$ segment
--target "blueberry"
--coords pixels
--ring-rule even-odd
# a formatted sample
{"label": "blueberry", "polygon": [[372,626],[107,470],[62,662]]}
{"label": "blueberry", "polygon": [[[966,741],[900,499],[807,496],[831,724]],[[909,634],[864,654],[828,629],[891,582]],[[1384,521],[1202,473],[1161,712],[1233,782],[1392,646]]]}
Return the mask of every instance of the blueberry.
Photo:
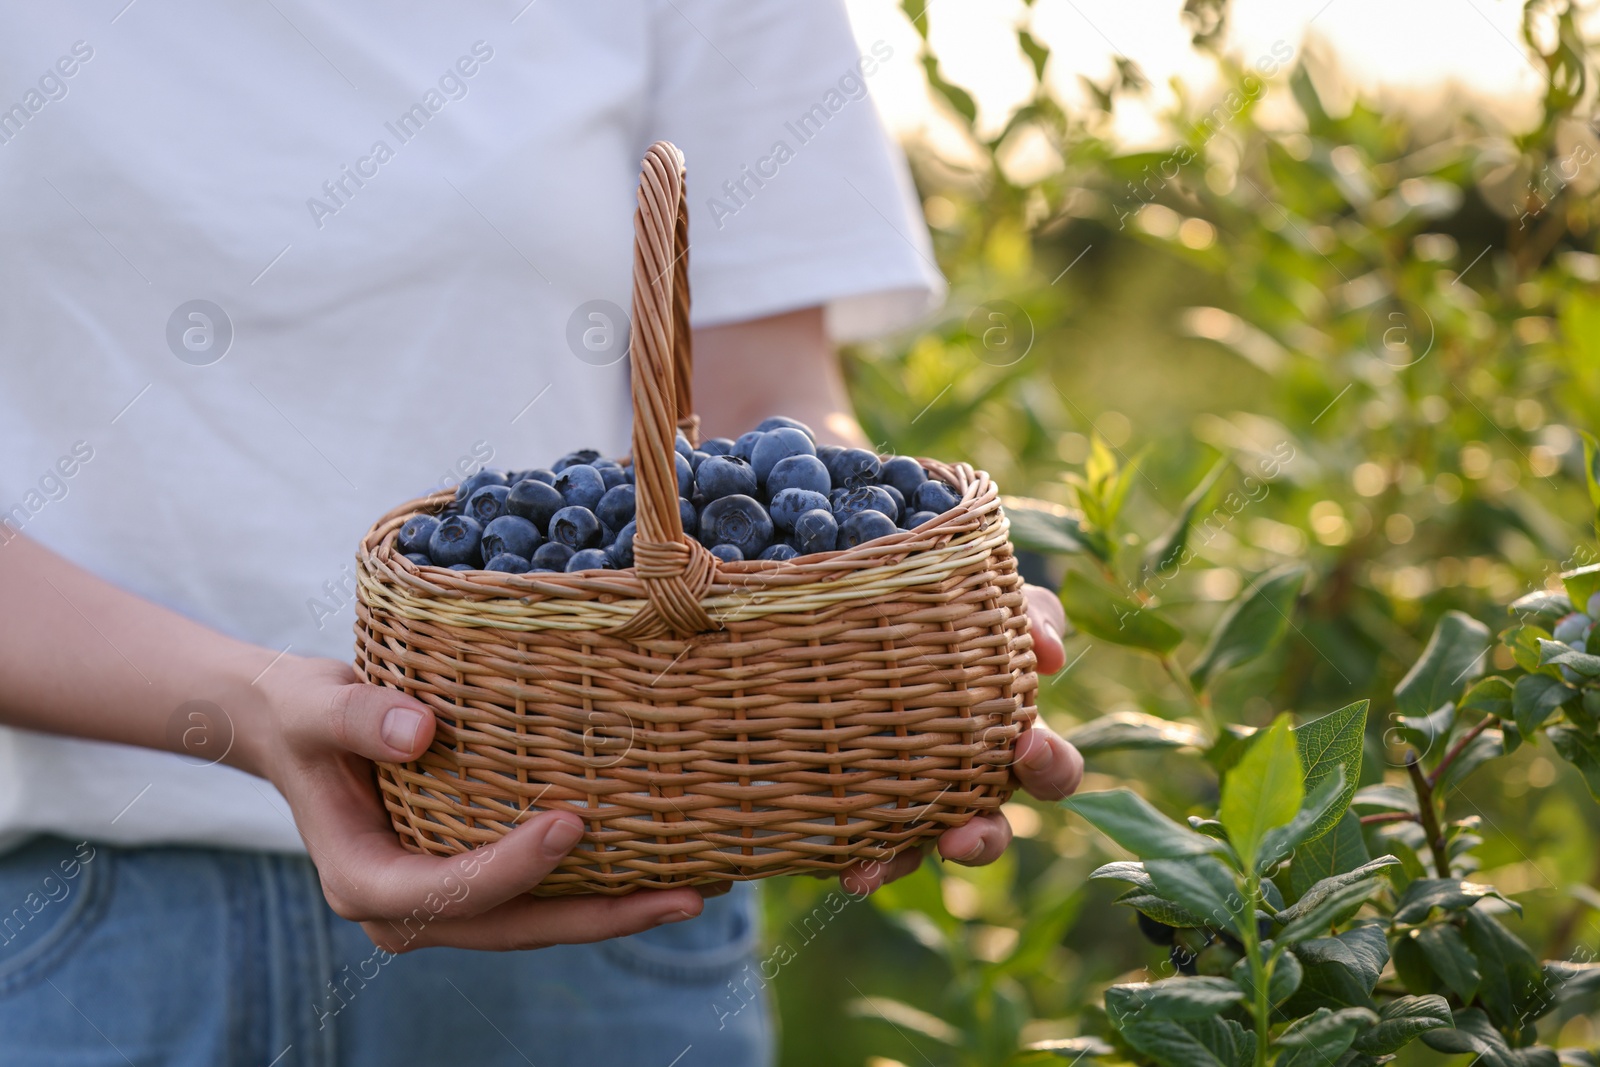
{"label": "blueberry", "polygon": [[593,547],[599,543],[601,531],[599,521],[592,511],[580,506],[568,506],[558,510],[551,520],[549,530],[549,540],[561,543],[575,550]]}
{"label": "blueberry", "polygon": [[449,565],[447,569],[458,571],[472,571],[477,569],[474,565],[466,563],[457,563]]}
{"label": "blueberry", "polygon": [[814,456],[800,455],[788,457],[777,462],[767,474],[765,485],[770,499],[786,489],[800,489],[825,494],[831,490],[831,479],[824,464]]}
{"label": "blueberry", "polygon": [[904,516],[901,524],[904,529],[914,529],[939,517],[936,513],[928,511],[914,511]]}
{"label": "blueberry", "polygon": [[830,445],[819,447],[816,452],[817,457],[823,462],[825,467],[830,471],[830,477],[833,469],[833,465],[837,458],[846,450],[842,447]]}
{"label": "blueberry", "polygon": [[599,471],[587,464],[574,464],[566,467],[557,475],[554,487],[561,495],[567,505],[582,507],[592,511],[606,491],[604,481]]}
{"label": "blueberry", "polygon": [[597,548],[589,548],[574,553],[568,560],[565,567],[566,571],[571,572],[601,569],[612,569],[611,561],[605,551]]}
{"label": "blueberry", "polygon": [[928,477],[921,465],[913,458],[906,456],[894,456],[882,462],[878,477],[879,483],[896,488],[905,500],[911,500],[917,486],[926,481]]}
{"label": "blueberry", "polygon": [[695,505],[689,500],[680,498],[680,520],[684,533],[692,537],[697,536],[699,528],[699,512]]}
{"label": "blueberry", "polygon": [[631,485],[619,485],[606,491],[594,509],[596,516],[607,527],[613,530],[619,530],[634,518],[636,507],[636,488]]}
{"label": "blueberry", "polygon": [[408,518],[397,533],[395,543],[401,554],[425,553],[432,534],[439,524],[439,519],[435,516],[423,514],[414,514]]}
{"label": "blueberry", "polygon": [[763,420],[756,426],[755,431],[764,433],[781,428],[790,428],[798,430],[803,433],[814,443],[816,439],[816,435],[809,426],[798,420],[783,416],[772,416]]}
{"label": "blueberry", "polygon": [[451,516],[441,522],[430,537],[428,555],[436,565],[449,567],[458,564],[476,565],[480,560],[480,545],[482,526],[469,516]]}
{"label": "blueberry", "polygon": [[504,512],[504,503],[510,490],[504,485],[490,485],[479,488],[467,499],[463,513],[485,525]]}
{"label": "blueberry", "polygon": [[744,557],[755,557],[772,542],[774,531],[773,521],[761,504],[749,496],[733,495],[716,499],[707,504],[700,515],[700,540],[709,547],[728,543],[738,548]]}
{"label": "blueberry", "polygon": [[905,498],[898,489],[891,485],[879,484],[877,487],[889,495],[895,505],[895,510],[892,516],[897,522],[906,512],[906,503]]}
{"label": "blueberry", "polygon": [[1590,596],[1586,606],[1586,613],[1592,618],[1600,617],[1600,591]]}
{"label": "blueberry", "polygon": [[839,543],[844,547],[855,547],[865,542],[899,532],[898,528],[890,517],[876,510],[862,510],[848,517],[839,528]]}
{"label": "blueberry", "polygon": [[874,482],[877,478],[881,468],[877,456],[868,450],[857,448],[850,448],[839,453],[828,466],[833,485],[854,488]]}
{"label": "blueberry", "polygon": [[530,567],[529,560],[520,555],[507,552],[501,552],[494,555],[488,560],[483,569],[508,573],[526,573]]}
{"label": "blueberry", "polygon": [[1592,621],[1588,615],[1575,612],[1562,617],[1556,624],[1553,630],[1553,636],[1555,640],[1568,644],[1583,637]]}
{"label": "blueberry", "polygon": [[458,502],[464,502],[480,488],[490,485],[503,485],[507,484],[506,476],[501,472],[487,469],[483,469],[470,476],[461,482],[456,489],[455,498]]}
{"label": "blueberry", "polygon": [[589,465],[594,467],[598,470],[611,469],[609,468],[621,469],[621,464],[615,460],[608,458],[601,457],[591,461]]}
{"label": "blueberry", "polygon": [[783,489],[771,498],[770,513],[776,527],[781,530],[792,531],[801,515],[812,510],[829,510],[828,499],[821,493],[799,488]]}
{"label": "blueberry", "polygon": [[755,444],[764,435],[758,431],[751,431],[742,435],[735,441],[732,453],[747,461],[750,461]]}
{"label": "blueberry", "polygon": [[675,435],[674,446],[675,451],[686,459],[690,459],[694,449],[681,430]]}
{"label": "blueberry", "polygon": [[695,474],[695,492],[708,501],[737,494],[753,496],[757,493],[757,479],[755,471],[748,462],[735,456],[716,456],[708,459]]}
{"label": "blueberry", "polygon": [[533,480],[542,482],[548,485],[553,485],[555,478],[555,473],[547,468],[536,468],[523,473],[523,478],[518,480]]}
{"label": "blueberry", "polygon": [[849,491],[832,507],[836,517],[841,523],[858,513],[870,510],[881,513],[892,522],[897,518],[899,511],[889,493],[879,486],[867,485]]}
{"label": "blueberry", "polygon": [[604,485],[608,490],[619,485],[630,484],[632,480],[631,468],[625,469],[618,466],[599,468]]}
{"label": "blueberry", "polygon": [[689,457],[692,471],[698,472],[699,467],[706,459],[710,458],[711,453],[695,450]]}
{"label": "blueberry", "polygon": [[917,486],[911,498],[912,505],[919,511],[930,511],[940,515],[954,508],[960,503],[960,496],[952,486],[942,481],[930,479]]}
{"label": "blueberry", "polygon": [[732,454],[734,447],[734,442],[729,438],[717,437],[701,442],[700,450],[712,455],[721,455]]}
{"label": "blueberry", "polygon": [[600,458],[598,451],[590,449],[586,449],[569,453],[557,460],[552,469],[554,473],[559,474],[568,466],[583,464],[587,465]]}
{"label": "blueberry", "polygon": [[1148,941],[1158,945],[1169,946],[1174,943],[1176,932],[1175,928],[1151,918],[1141,912],[1136,912],[1138,928]]}
{"label": "blueberry", "polygon": [[712,546],[709,550],[712,555],[722,562],[729,563],[743,561],[745,557],[739,547],[729,544],[719,544]]}
{"label": "blueberry", "polygon": [[630,521],[621,528],[607,550],[613,566],[619,569],[634,566],[633,544],[636,530],[636,524]]}
{"label": "blueberry", "polygon": [[560,571],[565,569],[566,563],[574,553],[574,549],[567,545],[554,541],[548,541],[537,549],[530,561],[533,568]]}
{"label": "blueberry", "polygon": [[529,520],[513,515],[501,515],[485,526],[482,536],[482,551],[485,558],[507,553],[528,559],[544,540],[538,528]]}
{"label": "blueberry", "polygon": [[796,557],[800,554],[793,546],[780,542],[770,546],[761,553],[759,558],[763,560],[772,560],[785,561]]}
{"label": "blueberry", "polygon": [[674,455],[676,475],[678,488],[678,495],[683,498],[687,498],[692,494],[694,486],[694,470],[688,460],[681,454],[675,452]]}
{"label": "blueberry", "polygon": [[788,427],[782,427],[763,434],[754,444],[750,461],[760,483],[764,484],[770,471],[780,460],[794,456],[815,456],[815,448],[811,440],[804,432]]}
{"label": "blueberry", "polygon": [[837,544],[838,524],[830,511],[817,509],[802,514],[794,523],[793,533],[796,546],[801,555],[833,551]]}
{"label": "blueberry", "polygon": [[519,482],[511,488],[505,502],[505,512],[528,520],[541,530],[547,530],[551,517],[566,504],[561,494],[551,485],[536,479],[527,479]]}
{"label": "blueberry", "polygon": [[428,566],[432,565],[432,561],[427,555],[420,553],[408,553],[403,556],[417,566]]}

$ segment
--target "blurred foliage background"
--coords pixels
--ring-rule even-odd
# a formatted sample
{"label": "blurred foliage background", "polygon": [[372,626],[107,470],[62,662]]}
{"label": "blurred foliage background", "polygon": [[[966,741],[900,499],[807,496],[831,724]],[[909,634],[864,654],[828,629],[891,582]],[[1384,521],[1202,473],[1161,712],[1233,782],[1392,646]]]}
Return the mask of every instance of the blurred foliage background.
{"label": "blurred foliage background", "polygon": [[[1141,460],[1126,505],[1127,528],[1157,533],[1219,457],[1234,465],[1233,485],[1275,455],[1282,469],[1192,544],[1198,557],[1158,593],[1159,606],[1185,624],[1190,661],[1219,611],[1252,575],[1296,561],[1312,573],[1287,640],[1218,688],[1215,711],[1222,722],[1262,726],[1283,709],[1307,716],[1372,698],[1363,783],[1404,780],[1384,735],[1394,687],[1442,612],[1457,608],[1503,630],[1509,601],[1596,557],[1579,432],[1600,414],[1599,143],[1591,126],[1594,64],[1579,11],[1559,0],[1528,2],[1520,46],[1548,85],[1538,122],[1517,130],[1463,107],[1422,115],[1390,113],[1361,98],[1335,111],[1327,101],[1328,70],[1308,71],[1298,41],[1257,58],[1226,51],[1227,0],[1186,0],[1182,14],[1196,44],[1226,75],[1216,99],[1181,98],[1165,150],[1128,152],[1109,139],[1107,117],[1119,98],[1144,91],[1142,73],[1130,62],[1092,92],[1099,109],[1066,111],[1043,86],[1049,52],[1021,24],[1016,40],[1042,86],[993,139],[976,134],[972,98],[924,51],[928,84],[986,162],[965,170],[914,145],[908,148],[951,296],[942,320],[926,332],[848,353],[851,391],[868,432],[895,451],[967,460],[992,472],[1008,493],[1073,504],[1067,475],[1081,471],[1096,435],[1123,461]],[[836,883],[787,878],[766,883],[769,959],[740,984],[745,996],[768,984],[780,1007],[785,1065],[1007,1063],[1023,1043],[1073,1035],[1108,981],[1164,974],[1165,952],[1136,936],[1134,913],[1109,905],[1119,887],[1084,877],[1111,856],[1086,827],[1056,808],[1020,798],[1008,806],[1018,841],[1003,861],[979,870],[937,863],[861,902],[838,897]],[[1544,957],[1600,948],[1596,809],[1576,770],[1529,744],[1476,778],[1455,812],[1482,816],[1483,879],[1525,905],[1516,932]],[[1080,635],[1068,638],[1069,671],[1041,688],[1040,712],[1063,732],[1107,712],[1137,711],[1180,722],[1190,713],[1173,681],[1147,658]],[[1215,779],[1192,753],[1109,753],[1090,760],[1087,789],[1128,783],[1172,815],[1210,812]],[[1054,163],[1028,182],[1008,176],[1007,153],[1026,140]],[[1547,1041],[1588,1046],[1600,1040],[1596,1019],[1557,1017]],[[1060,584],[1066,560],[1031,558],[1033,580]],[[1467,1063],[1413,1046],[1401,1063]],[[975,1033],[959,1055],[935,1038]],[[905,13],[926,37],[927,15],[912,1]]]}

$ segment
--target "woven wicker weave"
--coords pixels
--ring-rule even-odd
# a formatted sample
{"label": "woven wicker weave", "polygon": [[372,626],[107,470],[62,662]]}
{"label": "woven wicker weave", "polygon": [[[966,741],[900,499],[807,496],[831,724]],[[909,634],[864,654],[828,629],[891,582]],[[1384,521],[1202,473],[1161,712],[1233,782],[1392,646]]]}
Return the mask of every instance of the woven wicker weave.
{"label": "woven wicker weave", "polygon": [[838,869],[859,859],[884,859],[999,805],[1009,796],[1012,742],[1033,715],[1034,658],[1006,524],[993,482],[968,466],[922,462],[961,493],[960,505],[921,527],[846,550],[779,561],[722,564],[681,531],[673,457],[674,430],[697,433],[691,402],[683,160],[676,148],[662,141],[645,155],[637,210],[631,352],[638,510],[634,569],[566,574],[470,572],[415,566],[394,548],[394,535],[409,513],[443,509],[449,492],[409,502],[377,522],[360,546],[356,667],[367,681],[404,690],[431,706],[439,722],[435,742],[415,763],[379,766],[380,787],[402,842],[414,851],[448,855],[494,841],[533,810],[564,809],[584,818],[588,832],[535,893],[607,893]]}

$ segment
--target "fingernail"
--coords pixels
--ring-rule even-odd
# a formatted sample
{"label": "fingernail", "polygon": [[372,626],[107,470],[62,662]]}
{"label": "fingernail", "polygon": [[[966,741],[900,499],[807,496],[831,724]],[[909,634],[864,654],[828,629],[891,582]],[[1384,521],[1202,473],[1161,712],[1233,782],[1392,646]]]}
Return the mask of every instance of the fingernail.
{"label": "fingernail", "polygon": [[984,851],[984,843],[980,841],[967,852],[956,858],[957,862],[968,864],[972,863],[979,859]]}
{"label": "fingernail", "polygon": [[1046,636],[1052,641],[1059,644],[1061,641],[1061,636],[1059,630],[1049,621],[1041,622],[1041,628]]}
{"label": "fingernail", "polygon": [[656,925],[664,925],[679,922],[693,918],[690,912],[680,909],[666,913],[656,920]]}
{"label": "fingernail", "polygon": [[581,824],[571,819],[559,819],[545,832],[544,847],[549,854],[564,855],[578,843],[584,832]]}
{"label": "fingernail", "polygon": [[1031,770],[1044,770],[1053,760],[1053,752],[1048,742],[1041,740],[1033,743],[1028,753],[1021,759],[1021,764]]}
{"label": "fingernail", "polygon": [[423,717],[419,712],[408,708],[394,708],[387,712],[382,723],[381,734],[383,741],[394,749],[409,753],[414,745]]}

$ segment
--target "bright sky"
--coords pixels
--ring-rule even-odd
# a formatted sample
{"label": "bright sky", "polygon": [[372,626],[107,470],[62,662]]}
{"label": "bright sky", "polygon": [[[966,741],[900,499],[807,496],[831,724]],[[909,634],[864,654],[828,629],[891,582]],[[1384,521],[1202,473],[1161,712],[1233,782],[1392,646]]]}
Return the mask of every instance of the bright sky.
{"label": "bright sky", "polygon": [[[1275,44],[1328,59],[1359,89],[1385,100],[1478,100],[1500,112],[1517,129],[1532,119],[1543,82],[1520,41],[1521,0],[1233,0],[1226,49],[1246,65],[1270,54]],[[1212,62],[1194,52],[1180,14],[1183,0],[1035,0],[1031,10],[1019,0],[932,0],[928,17],[930,37],[946,78],[970,90],[979,103],[980,132],[995,132],[1031,89],[1031,71],[1015,40],[1014,27],[1025,26],[1053,52],[1045,77],[1070,106],[1087,102],[1078,75],[1106,83],[1118,53],[1137,62],[1153,86],[1144,100],[1117,108],[1115,131],[1129,147],[1162,142],[1159,116],[1174,106],[1173,78],[1203,100],[1215,83]],[[888,123],[898,134],[928,137],[937,145],[951,141],[932,108],[917,56],[918,36],[894,0],[846,0],[862,46],[883,39],[896,53],[871,79],[872,90]],[[1325,93],[1338,92],[1331,83],[1318,85]]]}

